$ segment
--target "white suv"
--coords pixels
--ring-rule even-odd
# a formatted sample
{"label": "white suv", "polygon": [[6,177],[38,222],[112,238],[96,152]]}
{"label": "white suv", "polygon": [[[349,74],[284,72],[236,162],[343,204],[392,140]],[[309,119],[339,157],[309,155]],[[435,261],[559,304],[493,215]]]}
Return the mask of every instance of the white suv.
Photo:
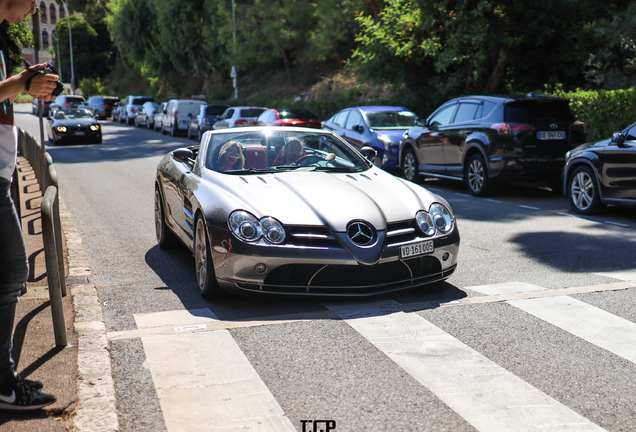
{"label": "white suv", "polygon": [[188,129],[194,113],[200,106],[205,105],[207,101],[195,99],[171,99],[168,103],[162,125],[162,133],[165,134],[169,132],[171,136],[175,136],[182,132],[186,133]]}
{"label": "white suv", "polygon": [[138,111],[142,109],[143,104],[150,101],[154,101],[154,98],[150,96],[136,96],[130,95],[125,98],[125,100],[121,103],[120,107],[118,119],[121,123],[133,124],[136,115]]}
{"label": "white suv", "polygon": [[264,107],[257,107],[239,106],[237,107],[231,107],[225,110],[225,111],[219,119],[213,126],[213,130],[236,127],[248,126],[253,125],[256,119],[260,114],[268,108]]}

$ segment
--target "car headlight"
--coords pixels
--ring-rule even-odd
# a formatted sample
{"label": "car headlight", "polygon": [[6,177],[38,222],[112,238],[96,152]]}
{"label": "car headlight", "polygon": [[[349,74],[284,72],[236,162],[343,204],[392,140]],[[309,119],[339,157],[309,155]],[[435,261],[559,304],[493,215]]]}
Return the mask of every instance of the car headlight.
{"label": "car headlight", "polygon": [[55,129],[59,132],[66,132],[67,130],[67,128],[62,126],[60,126]]}
{"label": "car headlight", "polygon": [[262,233],[258,219],[246,211],[235,211],[229,215],[229,225],[235,235],[239,238],[246,241],[251,242],[257,241],[261,237]]}
{"label": "car headlight", "polygon": [[271,243],[276,244],[282,243],[285,239],[285,231],[281,223],[275,219],[271,217],[265,217],[260,220],[260,227],[262,232],[265,239]]}
{"label": "car headlight", "polygon": [[400,143],[393,142],[389,137],[381,135],[378,135],[378,139],[384,144],[384,148],[387,150],[392,146],[396,146]]}
{"label": "car headlight", "polygon": [[99,130],[99,125],[91,125],[90,128],[92,131],[96,131]]}
{"label": "car headlight", "polygon": [[423,234],[430,236],[435,233],[435,227],[432,219],[430,214],[425,211],[421,210],[416,213],[416,221],[419,227]]}
{"label": "car headlight", "polygon": [[438,203],[433,203],[429,209],[430,216],[436,229],[443,233],[447,233],[451,231],[453,227],[453,222],[454,218],[450,210],[443,205]]}
{"label": "car headlight", "polygon": [[260,220],[250,213],[242,210],[238,210],[231,213],[228,219],[228,224],[235,235],[240,239],[249,242],[256,242],[262,237],[271,244],[281,244],[286,238],[285,230],[282,224],[274,218],[268,216],[264,217]]}

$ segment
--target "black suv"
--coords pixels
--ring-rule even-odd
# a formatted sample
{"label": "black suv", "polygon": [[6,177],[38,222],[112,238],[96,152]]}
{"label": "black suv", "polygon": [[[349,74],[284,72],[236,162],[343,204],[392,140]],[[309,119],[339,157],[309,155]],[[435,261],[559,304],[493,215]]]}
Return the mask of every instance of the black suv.
{"label": "black suv", "polygon": [[92,96],[88,98],[86,103],[79,107],[92,109],[97,119],[105,119],[111,116],[114,105],[120,100],[119,97],[109,96]]}
{"label": "black suv", "polygon": [[561,175],[563,171],[566,152],[586,141],[586,133],[584,124],[575,120],[567,99],[529,95],[470,96],[453,99],[445,103],[424,121],[420,121],[403,135],[400,145],[400,167],[405,179],[417,181],[421,175],[448,178],[465,181],[471,194],[478,196],[486,196],[497,182],[520,178],[547,180],[550,187],[555,191],[562,191]]}

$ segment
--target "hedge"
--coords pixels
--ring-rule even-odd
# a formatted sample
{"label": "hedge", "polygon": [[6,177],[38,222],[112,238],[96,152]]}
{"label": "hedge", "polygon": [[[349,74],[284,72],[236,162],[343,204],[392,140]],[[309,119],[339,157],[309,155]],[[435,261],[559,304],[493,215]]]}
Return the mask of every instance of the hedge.
{"label": "hedge", "polygon": [[636,92],[635,88],[616,90],[588,90],[578,89],[574,91],[567,92],[557,87],[555,90],[545,93],[555,96],[566,98],[570,100],[570,106],[577,120],[584,122],[587,130],[588,140],[592,141],[610,137],[614,132],[622,130],[636,121]]}

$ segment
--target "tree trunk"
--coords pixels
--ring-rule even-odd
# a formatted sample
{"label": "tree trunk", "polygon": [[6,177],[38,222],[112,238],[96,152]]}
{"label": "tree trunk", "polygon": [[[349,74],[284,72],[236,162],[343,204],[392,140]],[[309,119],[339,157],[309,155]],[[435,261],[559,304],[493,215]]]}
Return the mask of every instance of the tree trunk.
{"label": "tree trunk", "polygon": [[502,79],[504,75],[509,58],[509,47],[500,47],[499,51],[498,60],[488,81],[485,88],[485,94],[493,94],[497,92],[501,83]]}
{"label": "tree trunk", "polygon": [[282,54],[289,85],[291,86],[292,84],[292,77],[289,60],[285,49],[281,49]]}

